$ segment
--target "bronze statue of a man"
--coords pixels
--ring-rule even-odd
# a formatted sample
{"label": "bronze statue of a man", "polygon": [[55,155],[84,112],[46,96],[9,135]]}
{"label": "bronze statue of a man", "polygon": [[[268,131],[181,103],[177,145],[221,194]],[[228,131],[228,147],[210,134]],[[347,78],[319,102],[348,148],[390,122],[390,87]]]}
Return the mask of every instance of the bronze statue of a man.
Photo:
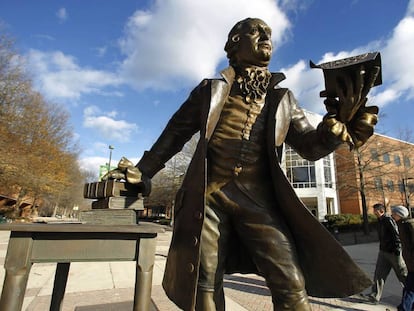
{"label": "bronze statue of a man", "polygon": [[[329,111],[317,128],[312,127],[290,91],[277,85],[286,77],[281,73],[270,73],[267,67],[272,55],[271,28],[260,19],[248,18],[237,23],[230,32],[225,47],[230,64],[219,79],[205,79],[193,90],[188,98],[170,120],[165,129],[150,150],[145,152],[137,166],[125,169],[125,179],[129,182],[142,184],[149,192],[150,180],[164,165],[195,133],[200,132],[200,139],[182,185],[176,196],[174,230],[166,265],[163,285],[168,297],[184,310],[224,310],[223,274],[228,273],[256,273],[264,277],[271,292],[275,310],[311,310],[307,295],[322,297],[344,297],[360,292],[370,285],[370,281],[335,240],[312,215],[298,198],[279,165],[283,142],[287,143],[303,157],[313,161],[329,154],[344,142],[360,146],[371,136],[377,119],[376,112],[363,104],[354,115],[347,116],[350,121],[346,124],[336,119],[336,109],[340,109],[342,100],[352,104],[372,82],[360,78],[340,85],[339,99],[331,98],[326,100]],[[137,178],[141,172],[143,179]]]}

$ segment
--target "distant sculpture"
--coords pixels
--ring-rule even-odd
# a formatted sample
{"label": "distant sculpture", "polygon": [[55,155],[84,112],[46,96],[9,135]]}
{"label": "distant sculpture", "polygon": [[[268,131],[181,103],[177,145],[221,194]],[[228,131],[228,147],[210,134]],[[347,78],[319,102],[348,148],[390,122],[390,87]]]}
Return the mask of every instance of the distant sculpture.
{"label": "distant sculpture", "polygon": [[223,78],[203,80],[191,93],[189,97],[172,117],[163,132],[150,150],[145,152],[138,164],[123,169],[126,181],[139,184],[149,190],[151,179],[174,154],[178,153],[193,134],[200,132],[200,140],[181,187],[176,196],[174,230],[165,270],[163,286],[170,299],[183,310],[224,310],[223,273],[257,273],[265,278],[272,295],[275,310],[312,310],[307,295],[322,297],[344,297],[360,292],[372,283],[336,241],[313,216],[298,198],[279,165],[284,141],[293,147],[302,157],[314,161],[329,154],[345,141],[352,147],[362,145],[372,135],[377,119],[378,107],[365,107],[366,95],[378,76],[380,68],[374,65],[368,73],[362,65],[338,81],[336,88],[338,98],[329,97],[324,100],[329,112],[316,129],[310,125],[290,90],[277,86],[285,77],[283,73],[270,73],[267,68],[272,54],[271,28],[263,21],[255,18],[248,18],[237,23],[230,32],[225,48],[231,66],[221,72]]}

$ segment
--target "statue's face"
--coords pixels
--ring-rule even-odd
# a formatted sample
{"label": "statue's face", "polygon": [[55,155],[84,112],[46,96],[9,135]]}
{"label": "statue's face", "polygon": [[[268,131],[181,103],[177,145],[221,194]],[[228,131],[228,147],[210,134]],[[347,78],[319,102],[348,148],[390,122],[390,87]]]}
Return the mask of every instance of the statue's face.
{"label": "statue's face", "polygon": [[261,66],[267,66],[270,61],[272,52],[271,29],[266,23],[259,19],[253,19],[244,24],[239,34],[239,39],[237,51],[235,55],[237,64],[246,66],[250,65]]}

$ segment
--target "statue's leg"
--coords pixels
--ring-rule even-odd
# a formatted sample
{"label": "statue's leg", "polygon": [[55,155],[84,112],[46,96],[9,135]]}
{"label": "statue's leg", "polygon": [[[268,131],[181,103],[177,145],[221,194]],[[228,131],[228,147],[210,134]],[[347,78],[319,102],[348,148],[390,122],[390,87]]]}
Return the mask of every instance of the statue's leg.
{"label": "statue's leg", "polygon": [[275,310],[294,310],[298,311],[307,310],[311,310],[305,288],[305,281],[297,259],[296,251],[293,242],[285,225],[281,223],[277,224],[278,221],[274,221],[274,217],[267,214],[263,214],[257,218],[257,210],[254,217],[247,216],[245,221],[238,224],[238,230],[244,233],[243,240],[259,271],[264,277],[271,292]]}
{"label": "statue's leg", "polygon": [[215,294],[214,290],[207,290],[203,288],[198,287],[197,291],[196,302],[196,306],[195,310],[198,311],[225,310],[224,301],[224,297],[223,297],[218,301],[216,302],[215,298]]}
{"label": "statue's leg", "polygon": [[197,289],[196,306],[197,311],[225,311],[225,304],[223,287],[224,265],[224,260],[227,248],[225,245],[228,240],[228,217],[223,213],[217,210],[213,207],[216,202],[213,198],[207,199],[206,214],[203,225],[201,237],[201,246],[199,277]]}
{"label": "statue's leg", "polygon": [[224,191],[229,199],[236,203],[239,207],[236,217],[232,218],[235,229],[246,248],[261,275],[263,275],[271,292],[275,310],[285,310],[306,311],[311,310],[311,308],[305,288],[305,281],[298,260],[295,246],[289,230],[284,220],[277,212],[277,208],[274,204],[274,197],[269,193],[268,197],[255,198],[245,193],[237,187],[230,185]]}

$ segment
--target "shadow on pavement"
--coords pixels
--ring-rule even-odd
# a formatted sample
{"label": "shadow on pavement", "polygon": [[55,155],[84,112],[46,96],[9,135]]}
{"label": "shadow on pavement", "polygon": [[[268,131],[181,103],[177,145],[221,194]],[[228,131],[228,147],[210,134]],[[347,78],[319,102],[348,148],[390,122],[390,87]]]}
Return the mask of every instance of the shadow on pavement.
{"label": "shadow on pavement", "polygon": [[264,280],[235,275],[226,275],[224,282],[224,287],[232,289],[249,293],[253,293],[258,295],[267,296],[271,296],[269,289],[268,289]]}
{"label": "shadow on pavement", "polygon": [[[84,306],[79,306],[74,309],[74,311],[129,311],[133,309],[133,301],[126,301],[124,302],[110,303],[94,305]],[[150,311],[159,311],[159,309],[157,308],[152,304]]]}
{"label": "shadow on pavement", "polygon": [[346,307],[340,306],[340,308],[337,304],[333,304],[328,302],[317,300],[310,298],[309,300],[311,304],[314,304],[319,306],[323,306],[328,307],[333,309],[331,310],[335,310],[352,311],[364,311],[368,310],[366,308],[362,309],[358,308]]}

